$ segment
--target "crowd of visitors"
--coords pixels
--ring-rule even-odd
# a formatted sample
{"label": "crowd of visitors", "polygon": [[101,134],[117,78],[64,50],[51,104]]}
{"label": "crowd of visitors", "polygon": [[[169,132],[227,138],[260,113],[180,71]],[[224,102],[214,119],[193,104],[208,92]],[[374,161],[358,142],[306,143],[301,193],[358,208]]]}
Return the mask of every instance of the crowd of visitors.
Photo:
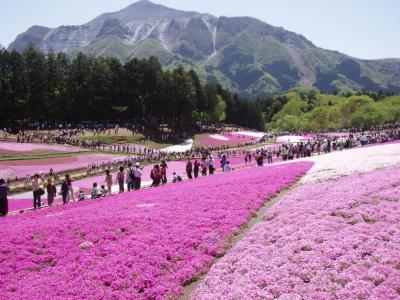
{"label": "crowd of visitors", "polygon": [[[141,187],[142,167],[137,162],[133,168],[132,163],[128,162],[126,172],[124,167],[120,166],[114,181],[112,173],[109,169],[105,170],[104,184],[99,187],[97,182],[93,182],[93,187],[90,196],[90,198],[94,199],[107,196],[112,194],[113,183],[118,184],[120,194],[125,191],[125,186],[127,187],[127,191],[135,190],[139,190]],[[42,207],[42,201],[41,197],[47,192],[47,202],[48,206],[52,206],[57,195],[57,188],[54,182],[54,177],[49,176],[45,184],[42,176],[38,174],[35,174],[31,183],[33,194],[33,205],[34,209],[38,209]],[[59,194],[62,198],[63,204],[76,201],[72,177],[67,173],[61,184]],[[160,183],[166,184],[167,182],[165,171],[161,171],[160,174]],[[78,194],[77,200],[82,201],[88,199],[88,198],[82,190]],[[7,214],[7,208],[0,206],[2,214]],[[7,197],[5,192],[3,190],[1,195],[5,195],[2,199],[2,204]],[[8,185],[2,179],[2,185],[8,189]],[[163,170],[167,167],[165,161],[161,168]]]}
{"label": "crowd of visitors", "polygon": [[[140,189],[143,172],[142,166],[154,161],[161,161],[161,164],[155,164],[151,171],[150,176],[152,180],[151,187],[155,187],[168,183],[167,172],[168,167],[167,161],[175,159],[187,159],[186,168],[186,175],[188,179],[194,179],[200,176],[214,175],[216,168],[216,158],[219,162],[219,166],[223,172],[229,172],[233,170],[229,161],[229,157],[243,157],[245,165],[251,164],[253,159],[258,166],[263,166],[266,159],[268,164],[274,163],[274,157],[285,161],[348,149],[370,144],[387,142],[400,139],[400,131],[399,126],[380,130],[371,131],[367,133],[339,133],[335,135],[329,134],[307,134],[307,139],[302,142],[275,144],[260,148],[254,151],[244,150],[230,150],[226,147],[204,147],[194,148],[182,154],[175,153],[163,155],[163,152],[147,148],[142,149],[142,155],[137,155],[120,160],[101,164],[88,164],[87,175],[103,172],[105,173],[104,184],[94,182],[90,195],[92,199],[111,195],[113,184],[117,184],[119,193]],[[33,206],[36,210],[42,206],[42,196],[47,194],[47,206],[52,206],[57,195],[61,195],[64,204],[75,201],[72,177],[68,174],[63,178],[58,194],[55,182],[58,178],[57,174],[52,168],[46,181],[43,173],[34,175],[32,181],[29,175],[26,179],[32,187],[33,195]],[[0,179],[0,215],[6,215],[8,211],[7,193],[10,187],[4,179]],[[180,175],[174,172],[171,182],[175,183],[183,180]],[[81,201],[88,198],[83,191],[79,191],[77,200]],[[113,179],[113,169],[118,171]],[[27,137],[28,135],[21,133],[21,136]]]}
{"label": "crowd of visitors", "polygon": [[350,149],[371,144],[384,143],[396,140],[400,140],[400,128],[396,127],[367,133],[344,134],[329,135],[331,134],[307,134],[307,139],[301,142],[291,143],[289,142],[258,149],[253,153],[249,151],[243,151],[243,153],[245,164],[251,163],[252,158],[254,158],[259,166],[263,166],[265,158],[271,165],[273,162],[273,157],[285,161],[307,157],[310,157],[315,154],[328,153],[332,151],[341,151],[345,149]]}

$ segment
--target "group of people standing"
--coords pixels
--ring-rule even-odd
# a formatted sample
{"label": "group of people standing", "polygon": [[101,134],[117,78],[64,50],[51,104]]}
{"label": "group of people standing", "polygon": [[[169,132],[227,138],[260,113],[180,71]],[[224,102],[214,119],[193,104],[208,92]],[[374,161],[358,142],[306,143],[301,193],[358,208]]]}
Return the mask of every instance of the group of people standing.
{"label": "group of people standing", "polygon": [[167,169],[168,167],[164,159],[159,166],[157,163],[153,168],[150,173],[150,178],[152,179],[152,183],[151,186],[154,187],[161,185],[159,184],[163,184],[163,185],[167,183]]}
{"label": "group of people standing", "polygon": [[[35,174],[32,181],[33,201],[33,205],[34,209],[39,209],[42,205],[42,201],[41,197],[47,192],[47,198],[48,206],[52,206],[57,195],[57,188],[52,177],[48,178],[45,184],[39,174]],[[71,175],[67,174],[64,179],[61,185],[61,189],[59,193],[62,197],[63,204],[65,204],[71,201],[75,201],[74,190],[73,192],[72,181]]]}
{"label": "group of people standing", "polygon": [[[57,196],[57,188],[52,177],[49,177],[45,184],[40,174],[35,174],[32,181],[33,201],[33,205],[34,209],[39,209],[42,205],[42,196],[47,194],[47,202],[48,206],[52,206],[54,204],[54,200]],[[115,183],[117,183],[119,187],[119,192],[121,193],[125,191],[125,183],[128,191],[141,189],[141,181],[142,171],[138,162],[133,168],[131,163],[129,163],[126,173],[123,166],[120,167],[116,177]],[[112,188],[114,181],[110,170],[105,170],[106,175],[104,181],[105,185],[101,185],[99,189],[97,182],[93,183],[93,188],[91,194],[92,199],[113,194],[112,193]],[[72,177],[68,174],[67,174],[61,184],[59,195],[61,195],[63,204],[76,201],[73,185]],[[82,190],[78,194],[77,200],[80,201],[88,199]]]}
{"label": "group of people standing", "polygon": [[120,166],[115,178],[115,182],[109,169],[105,171],[106,175],[104,182],[107,186],[107,189],[103,184],[99,188],[97,182],[94,182],[91,193],[91,198],[93,199],[110,195],[112,194],[112,187],[114,183],[118,184],[119,194],[125,192],[125,186],[127,187],[127,191],[138,190],[141,188],[142,169],[140,163],[136,163],[133,168],[132,163],[128,163],[128,167],[126,172],[124,167]]}
{"label": "group of people standing", "polygon": [[[201,171],[201,176],[213,175],[216,170],[215,164],[215,160],[212,154],[208,153],[208,155],[201,158],[201,160],[194,158],[192,163],[192,159],[189,159],[186,165],[186,172],[188,179],[198,178]],[[223,172],[229,172],[233,170],[228,159],[227,153],[222,153],[220,156],[220,165]]]}

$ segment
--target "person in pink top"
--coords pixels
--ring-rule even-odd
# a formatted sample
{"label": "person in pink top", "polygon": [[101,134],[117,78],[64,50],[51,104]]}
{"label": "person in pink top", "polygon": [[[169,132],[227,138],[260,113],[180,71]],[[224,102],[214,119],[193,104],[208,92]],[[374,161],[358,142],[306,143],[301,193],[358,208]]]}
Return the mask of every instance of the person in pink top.
{"label": "person in pink top", "polygon": [[108,194],[110,195],[112,194],[112,190],[113,178],[111,172],[110,174],[110,170],[106,170],[106,176],[104,181],[107,185],[108,190]]}
{"label": "person in pink top", "polygon": [[74,193],[72,183],[72,179],[70,175],[69,174],[65,175],[65,176],[68,187],[69,195],[70,195],[70,199],[71,201],[75,201]]}

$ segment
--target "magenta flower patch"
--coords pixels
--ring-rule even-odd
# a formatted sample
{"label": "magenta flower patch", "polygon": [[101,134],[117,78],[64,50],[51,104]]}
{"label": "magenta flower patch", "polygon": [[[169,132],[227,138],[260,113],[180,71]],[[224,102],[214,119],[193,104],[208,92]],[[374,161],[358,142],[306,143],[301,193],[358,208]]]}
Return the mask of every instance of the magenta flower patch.
{"label": "magenta flower patch", "polygon": [[125,158],[125,156],[120,155],[98,154],[84,154],[80,155],[76,155],[61,157],[40,159],[8,161],[0,161],[0,178],[17,177],[21,178],[28,174],[32,175],[36,173],[44,172],[46,175],[49,171],[51,167],[57,172],[79,169],[83,169],[87,167],[89,163],[93,163],[98,164],[111,162]]}
{"label": "magenta flower patch", "polygon": [[18,216],[0,219],[0,287],[0,299],[165,299],[178,297],[182,292],[182,286],[208,270],[214,258],[224,253],[223,248],[226,240],[236,232],[268,199],[292,184],[311,167],[311,163],[303,162],[265,168],[254,168],[228,173],[222,173],[189,182],[183,182],[158,188],[122,194],[101,200],[70,204],[64,207],[58,207]]}
{"label": "magenta flower patch", "polygon": [[204,134],[200,136],[199,141],[200,145],[203,146],[223,146],[221,145],[229,146],[234,147],[232,146],[236,146],[239,144],[243,144],[259,140],[260,138],[249,136],[249,135],[233,133],[229,133],[229,134],[226,133],[222,135],[216,134]]}
{"label": "magenta flower patch", "polygon": [[0,154],[5,153],[8,151],[16,153],[43,152],[76,152],[87,151],[86,149],[79,147],[71,146],[67,145],[51,144],[27,143],[4,142],[3,142],[0,142]]}

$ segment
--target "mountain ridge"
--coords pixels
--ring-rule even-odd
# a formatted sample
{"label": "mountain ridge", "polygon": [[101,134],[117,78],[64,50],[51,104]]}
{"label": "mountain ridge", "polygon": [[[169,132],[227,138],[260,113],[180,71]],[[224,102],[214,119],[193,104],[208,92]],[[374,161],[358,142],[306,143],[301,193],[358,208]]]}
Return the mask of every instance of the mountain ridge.
{"label": "mountain ridge", "polygon": [[81,52],[95,56],[114,56],[124,61],[137,57],[144,58],[155,54],[166,68],[180,64],[198,71],[203,80],[217,82],[235,91],[248,96],[270,95],[286,91],[297,86],[314,87],[327,91],[370,90],[376,91],[380,90],[400,93],[400,59],[395,58],[372,60],[358,59],[336,51],[326,50],[318,47],[302,35],[271,25],[252,17],[216,17],[210,14],[177,10],[146,0],[142,0],[116,12],[106,13],[84,24],[75,26],[71,25],[52,28],[36,25],[29,28],[26,32],[21,34],[9,45],[9,49],[22,51],[30,42],[45,53],[52,52],[65,52],[71,55]]}

